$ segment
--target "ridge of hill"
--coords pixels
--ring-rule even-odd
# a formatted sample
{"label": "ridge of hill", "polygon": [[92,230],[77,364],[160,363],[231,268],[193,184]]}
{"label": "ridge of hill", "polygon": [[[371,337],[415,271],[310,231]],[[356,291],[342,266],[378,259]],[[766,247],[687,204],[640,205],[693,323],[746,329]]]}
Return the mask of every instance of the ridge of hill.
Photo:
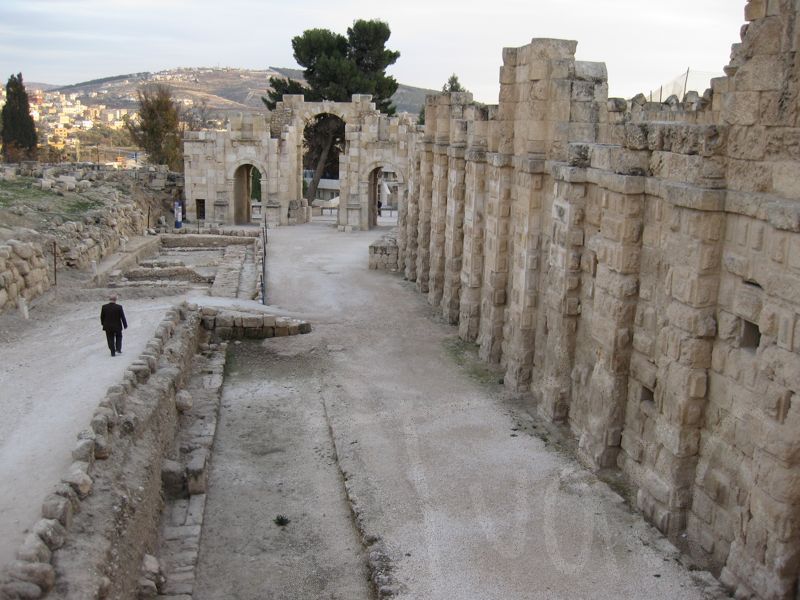
{"label": "ridge of hill", "polygon": [[[43,84],[29,85],[30,88],[78,94],[84,104],[103,104],[111,108],[135,108],[137,104],[137,91],[143,85],[150,83],[161,83],[171,86],[176,100],[191,106],[198,106],[205,103],[211,112],[222,113],[237,111],[254,112],[265,109],[260,98],[268,93],[270,77],[287,77],[303,81],[303,72],[298,69],[271,67],[265,70],[241,69],[226,67],[170,68],[156,73],[142,72],[116,75],[63,86],[50,86]],[[426,95],[439,93],[433,90],[400,84],[393,100],[398,112],[418,113],[424,105]]]}

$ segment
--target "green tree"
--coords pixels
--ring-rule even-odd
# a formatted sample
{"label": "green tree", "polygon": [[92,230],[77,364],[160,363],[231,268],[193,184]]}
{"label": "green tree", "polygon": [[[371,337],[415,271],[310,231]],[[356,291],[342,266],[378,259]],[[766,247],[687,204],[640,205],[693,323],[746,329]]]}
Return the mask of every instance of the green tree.
{"label": "green tree", "polygon": [[152,164],[167,164],[172,171],[183,171],[183,134],[180,111],[172,97],[170,87],[161,84],[142,88],[137,92],[139,105],[138,120],[127,120],[126,125],[134,142],[148,154],[148,161]]}
{"label": "green tree", "polygon": [[448,79],[448,80],[444,85],[442,89],[442,93],[457,92],[467,92],[466,88],[463,87],[459,80],[457,75],[454,72]]}
{"label": "green tree", "polygon": [[22,73],[15,76],[11,75],[6,86],[6,103],[3,107],[1,113],[3,126],[0,138],[2,142],[4,159],[8,162],[16,162],[20,160],[31,160],[35,158],[37,147],[37,135],[33,119],[30,113],[28,96],[23,83]]}
{"label": "green tree", "polygon": [[[307,101],[331,100],[341,102],[350,101],[353,94],[371,94],[378,109],[387,114],[394,114],[395,109],[390,100],[398,85],[393,77],[386,75],[385,69],[395,63],[400,52],[389,50],[384,46],[392,33],[387,23],[377,20],[357,20],[347,31],[347,37],[324,29],[310,29],[292,39],[294,58],[304,70],[305,84],[286,78],[270,78],[271,91],[262,100],[271,111],[285,94],[303,94]],[[331,163],[336,163],[335,169],[338,174],[338,156],[344,147],[344,124],[336,115],[318,115],[304,130],[304,145],[306,149],[305,166],[314,169],[314,176],[306,191],[306,197],[310,202],[314,199],[319,180],[326,171],[332,172]]]}

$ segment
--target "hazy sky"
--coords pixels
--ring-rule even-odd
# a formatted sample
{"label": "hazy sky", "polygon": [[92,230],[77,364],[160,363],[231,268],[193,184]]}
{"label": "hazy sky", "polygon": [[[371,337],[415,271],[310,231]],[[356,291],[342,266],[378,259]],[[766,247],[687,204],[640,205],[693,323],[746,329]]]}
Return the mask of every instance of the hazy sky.
{"label": "hazy sky", "polygon": [[536,36],[578,40],[577,59],[606,62],[612,95],[627,96],[654,88],[687,70],[718,71],[728,62],[731,44],[739,41],[739,29],[743,21],[744,0],[411,0],[388,2],[353,0],[0,0],[0,76],[4,83],[8,76],[21,71],[26,81],[65,84],[138,71],[154,71],[181,66],[225,66],[262,69],[270,66],[295,67],[289,40],[307,28],[322,27],[343,33],[356,18],[379,18],[389,23],[392,33],[388,46],[402,53],[397,63],[388,71],[404,84],[439,89],[453,71],[480,102],[497,103],[498,79],[502,47],[524,45]]}

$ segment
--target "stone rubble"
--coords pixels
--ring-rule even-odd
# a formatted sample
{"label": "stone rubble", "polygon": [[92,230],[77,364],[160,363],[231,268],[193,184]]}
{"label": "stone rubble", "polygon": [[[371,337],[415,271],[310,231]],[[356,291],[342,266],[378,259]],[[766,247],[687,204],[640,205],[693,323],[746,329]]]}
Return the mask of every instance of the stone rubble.
{"label": "stone rubble", "polygon": [[377,241],[370,244],[369,251],[369,269],[374,270],[384,270],[392,272],[396,272],[400,269],[399,258],[399,251],[397,243],[397,233],[394,229],[393,231],[383,236]]}

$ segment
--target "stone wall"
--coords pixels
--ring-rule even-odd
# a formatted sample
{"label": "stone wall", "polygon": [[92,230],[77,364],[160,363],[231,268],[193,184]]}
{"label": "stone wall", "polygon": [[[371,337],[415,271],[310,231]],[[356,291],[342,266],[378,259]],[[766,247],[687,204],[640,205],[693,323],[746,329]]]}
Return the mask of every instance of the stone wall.
{"label": "stone wall", "polygon": [[18,306],[20,299],[29,301],[42,294],[51,286],[50,278],[41,246],[37,244],[22,242],[18,240],[9,240],[8,244],[0,245],[0,311],[11,306]]}
{"label": "stone wall", "polygon": [[576,42],[536,39],[524,47],[504,49],[498,106],[478,106],[462,93],[428,98],[424,136],[408,136],[411,147],[408,206],[401,208],[405,228],[400,259],[405,275],[458,328],[461,338],[478,343],[480,356],[504,369],[506,387],[532,396],[541,417],[568,425],[577,437],[580,458],[595,468],[620,468],[636,490],[635,504],[653,524],[675,541],[687,540],[691,553],[741,597],[795,598],[800,560],[800,169],[795,23],[798,16],[793,2],[749,0],[741,45],[736,43],[726,77],[713,80],[710,91],[658,104],[609,98],[605,65],[574,60]]}

